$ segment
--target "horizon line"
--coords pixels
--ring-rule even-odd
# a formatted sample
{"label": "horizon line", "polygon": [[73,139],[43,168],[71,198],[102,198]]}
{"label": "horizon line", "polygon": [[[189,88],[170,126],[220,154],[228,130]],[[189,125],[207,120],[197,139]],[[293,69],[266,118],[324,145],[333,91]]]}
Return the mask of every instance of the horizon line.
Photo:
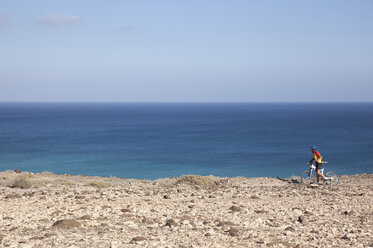
{"label": "horizon line", "polygon": [[107,104],[113,103],[117,103],[140,104],[157,104],[155,103],[162,104],[238,104],[259,103],[275,103],[280,104],[282,103],[287,104],[292,103],[297,104],[301,104],[324,103],[324,104],[328,103],[332,104],[337,103],[349,103],[353,104],[360,103],[373,103],[373,101],[0,101],[0,105],[2,103],[89,103],[87,104],[94,103],[104,103],[102,104],[109,103]]}

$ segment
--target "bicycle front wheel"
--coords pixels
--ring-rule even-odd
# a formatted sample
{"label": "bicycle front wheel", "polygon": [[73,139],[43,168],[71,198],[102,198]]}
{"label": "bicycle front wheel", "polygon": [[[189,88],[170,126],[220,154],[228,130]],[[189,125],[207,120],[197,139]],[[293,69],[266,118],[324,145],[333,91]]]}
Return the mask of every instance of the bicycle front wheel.
{"label": "bicycle front wheel", "polygon": [[325,175],[326,176],[326,180],[327,184],[332,185],[337,185],[339,183],[339,179],[336,173],[332,171],[328,171]]}
{"label": "bicycle front wheel", "polygon": [[315,182],[315,176],[312,172],[311,174],[310,171],[304,171],[302,174],[301,178],[301,182],[304,183],[309,183],[307,184]]}

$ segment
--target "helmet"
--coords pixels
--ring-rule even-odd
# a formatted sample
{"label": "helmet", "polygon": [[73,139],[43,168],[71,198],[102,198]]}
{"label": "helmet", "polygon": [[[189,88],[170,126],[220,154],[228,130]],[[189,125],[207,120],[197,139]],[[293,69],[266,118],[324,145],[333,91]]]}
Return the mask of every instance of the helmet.
{"label": "helmet", "polygon": [[312,150],[316,150],[318,148],[316,146],[312,146],[311,149]]}

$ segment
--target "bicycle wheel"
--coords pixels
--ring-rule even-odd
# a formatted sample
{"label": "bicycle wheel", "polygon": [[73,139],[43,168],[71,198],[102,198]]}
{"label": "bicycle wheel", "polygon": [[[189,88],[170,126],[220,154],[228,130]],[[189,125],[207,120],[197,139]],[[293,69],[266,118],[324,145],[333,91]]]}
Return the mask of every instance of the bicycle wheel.
{"label": "bicycle wheel", "polygon": [[337,185],[339,181],[338,177],[336,173],[332,171],[328,171],[325,175],[327,179],[326,179],[325,183],[331,185]]}
{"label": "bicycle wheel", "polygon": [[301,182],[304,183],[311,183],[315,182],[315,176],[314,174],[309,172],[310,171],[304,171],[302,174],[301,178]]}

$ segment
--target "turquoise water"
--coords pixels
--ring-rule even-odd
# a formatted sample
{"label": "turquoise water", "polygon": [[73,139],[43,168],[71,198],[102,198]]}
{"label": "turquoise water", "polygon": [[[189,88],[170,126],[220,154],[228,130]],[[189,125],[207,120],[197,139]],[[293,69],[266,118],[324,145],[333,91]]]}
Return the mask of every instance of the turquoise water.
{"label": "turquoise water", "polygon": [[190,174],[251,177],[262,176],[273,176],[287,177],[300,174],[305,168],[305,164],[311,157],[310,147],[315,144],[328,162],[327,169],[333,170],[340,174],[373,173],[373,103],[335,104],[278,104],[272,103],[222,104],[184,104],[74,103],[0,103],[0,170],[17,169],[35,172],[48,171],[61,174],[78,174],[152,179]]}

